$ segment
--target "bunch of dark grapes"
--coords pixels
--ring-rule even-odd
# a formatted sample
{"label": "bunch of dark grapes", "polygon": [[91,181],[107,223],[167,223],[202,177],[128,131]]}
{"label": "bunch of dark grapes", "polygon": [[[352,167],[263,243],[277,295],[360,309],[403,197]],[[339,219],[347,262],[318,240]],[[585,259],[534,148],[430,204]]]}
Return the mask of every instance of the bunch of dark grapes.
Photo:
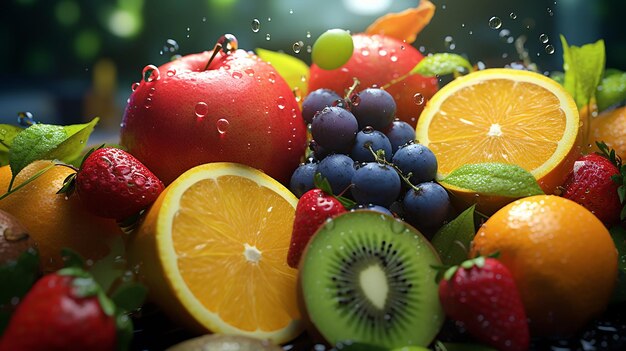
{"label": "bunch of dark grapes", "polygon": [[437,160],[431,150],[415,141],[415,131],[411,125],[395,118],[396,104],[392,96],[383,89],[368,88],[344,99],[332,90],[320,89],[311,92],[303,102],[303,117],[310,126],[312,138],[310,145],[311,154],[306,163],[301,164],[292,175],[290,189],[298,197],[314,187],[314,175],[318,173],[328,180],[334,194],[350,197],[357,203],[354,209],[368,209],[398,216],[420,229],[430,232],[439,228],[448,218],[451,212],[450,200],[445,189],[435,181],[437,170]]}

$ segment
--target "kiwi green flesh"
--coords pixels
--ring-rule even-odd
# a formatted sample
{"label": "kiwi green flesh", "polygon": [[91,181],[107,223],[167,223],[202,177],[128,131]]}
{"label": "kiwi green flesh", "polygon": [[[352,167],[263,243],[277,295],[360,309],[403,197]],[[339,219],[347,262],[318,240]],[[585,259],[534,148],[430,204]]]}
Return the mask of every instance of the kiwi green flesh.
{"label": "kiwi green flesh", "polygon": [[431,266],[441,264],[436,251],[419,231],[402,221],[373,211],[358,211],[346,213],[336,217],[320,228],[311,240],[301,260],[299,275],[301,301],[306,312],[309,324],[331,345],[347,341],[363,343],[390,348],[414,345],[423,346],[429,345],[440,329],[444,319],[438,296],[438,286],[435,281],[436,271]]}
{"label": "kiwi green flesh", "polygon": [[250,337],[235,335],[211,334],[198,337],[184,341],[169,348],[165,351],[222,351],[226,350],[233,351],[282,351],[282,348],[266,340],[258,340]]}

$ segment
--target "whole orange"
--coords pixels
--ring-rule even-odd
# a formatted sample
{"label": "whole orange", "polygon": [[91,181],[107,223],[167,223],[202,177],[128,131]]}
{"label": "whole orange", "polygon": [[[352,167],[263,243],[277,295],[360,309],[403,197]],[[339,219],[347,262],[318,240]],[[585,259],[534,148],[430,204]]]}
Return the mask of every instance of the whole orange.
{"label": "whole orange", "polygon": [[[85,210],[76,194],[68,198],[65,194],[55,194],[61,187],[65,178],[74,171],[68,167],[60,166],[54,166],[30,183],[0,201],[0,208],[16,217],[26,228],[38,246],[43,272],[55,271],[63,266],[61,255],[61,248],[69,248],[77,252],[88,260],[96,261],[107,255],[114,240],[123,234],[114,220],[106,219],[93,215]],[[52,161],[36,161],[28,166],[17,175],[13,187],[18,186],[40,170],[50,165]],[[6,193],[11,177],[11,171],[8,165],[0,168],[0,194]]]}
{"label": "whole orange", "polygon": [[615,286],[617,275],[617,251],[609,232],[597,217],[580,205],[570,200],[552,195],[539,195],[521,199],[509,204],[498,211],[483,224],[476,235],[471,248],[471,256],[486,255],[499,252],[499,259],[511,270],[522,298],[530,323],[531,331],[538,335],[565,335],[573,333],[605,309]]}
{"label": "whole orange", "polygon": [[592,146],[596,152],[597,150],[595,141],[604,141],[609,147],[614,149],[619,156],[623,159],[626,157],[626,106],[602,112],[599,116],[591,119],[590,128],[590,134]]}

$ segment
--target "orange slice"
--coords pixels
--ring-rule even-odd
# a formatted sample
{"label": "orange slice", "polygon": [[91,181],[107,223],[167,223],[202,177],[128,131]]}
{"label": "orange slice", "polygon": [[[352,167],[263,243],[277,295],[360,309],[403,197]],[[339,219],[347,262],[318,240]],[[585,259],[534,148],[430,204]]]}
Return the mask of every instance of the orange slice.
{"label": "orange slice", "polygon": [[282,343],[295,338],[302,330],[296,295],[297,271],[289,267],[286,262],[297,198],[281,184],[258,170],[234,163],[210,163],[193,168],[183,174],[165,189],[151,208],[130,244],[129,252],[130,260],[137,264],[155,302],[174,319],[200,333],[210,332],[245,335]]}
{"label": "orange slice", "polygon": [[[471,73],[456,79],[439,90],[428,103],[418,121],[416,132],[417,139],[432,150],[437,157],[439,168],[438,178],[441,179],[454,170],[465,164],[496,162],[515,164],[527,170],[534,175],[544,192],[551,194],[561,184],[580,152],[578,145],[580,119],[575,102],[562,86],[553,80],[534,72],[510,69],[488,69]],[[488,213],[513,200],[487,195],[483,200],[489,203],[498,202]],[[477,194],[447,185],[452,190],[462,197],[471,198]]]}

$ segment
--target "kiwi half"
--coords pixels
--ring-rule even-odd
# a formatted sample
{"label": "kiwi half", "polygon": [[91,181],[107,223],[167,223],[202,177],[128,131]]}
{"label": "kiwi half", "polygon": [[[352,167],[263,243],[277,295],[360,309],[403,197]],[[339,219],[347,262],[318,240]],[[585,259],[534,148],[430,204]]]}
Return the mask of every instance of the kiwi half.
{"label": "kiwi half", "polygon": [[372,211],[356,211],[343,214],[326,223],[313,237],[305,252],[300,265],[299,279],[300,298],[313,334],[319,334],[331,345],[346,341],[390,348],[413,345],[424,346],[429,345],[440,329],[444,319],[438,296],[438,286],[435,281],[436,271],[431,266],[441,264],[438,254],[423,235],[416,229],[398,219]]}

